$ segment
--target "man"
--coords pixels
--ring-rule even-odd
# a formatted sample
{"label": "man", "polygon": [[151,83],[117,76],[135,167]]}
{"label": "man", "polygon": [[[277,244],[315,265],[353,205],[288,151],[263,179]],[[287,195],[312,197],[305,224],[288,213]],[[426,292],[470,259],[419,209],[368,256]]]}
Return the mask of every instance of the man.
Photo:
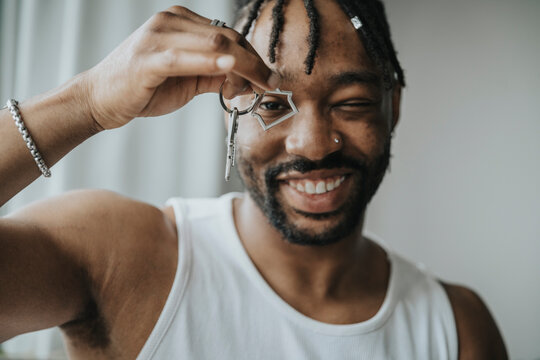
{"label": "man", "polygon": [[[503,342],[488,309],[470,289],[441,283],[361,234],[365,209],[383,177],[389,159],[391,135],[399,119],[400,92],[405,80],[391,43],[381,3],[374,1],[257,1],[248,2],[236,26],[250,41],[231,29],[211,25],[211,20],[176,6],[151,18],[100,64],[49,93],[20,104],[21,115],[47,165],[51,165],[84,140],[102,130],[120,127],[135,117],[161,115],[181,107],[199,93],[218,92],[221,85],[229,107],[249,107],[251,87],[259,92],[276,88],[292,91],[298,114],[266,132],[248,115],[241,117],[237,140],[239,172],[247,190],[244,195],[230,194],[218,199],[196,200],[173,199],[163,210],[107,192],[79,191],[35,204],[0,220],[0,342],[21,333],[60,325],[72,358],[167,359],[171,358],[298,359],[312,358],[487,359],[507,358]],[[8,111],[0,111],[1,154],[10,154],[0,158],[0,200],[2,204],[40,175]],[[264,97],[259,110],[262,117],[275,118],[290,110],[280,97]]]}

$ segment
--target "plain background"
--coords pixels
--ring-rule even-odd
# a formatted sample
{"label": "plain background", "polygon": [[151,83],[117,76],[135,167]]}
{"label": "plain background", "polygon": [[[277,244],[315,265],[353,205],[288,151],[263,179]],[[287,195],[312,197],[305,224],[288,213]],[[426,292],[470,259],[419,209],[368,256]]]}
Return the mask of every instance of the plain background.
{"label": "plain background", "polygon": [[[513,359],[540,359],[540,140],[540,0],[504,0],[386,0],[394,41],[409,83],[403,94],[402,115],[394,139],[391,169],[368,211],[367,229],[379,235],[398,252],[413,260],[421,262],[442,279],[471,286],[484,298],[499,325]],[[223,183],[224,151],[222,117],[216,95],[204,95],[180,111],[162,118],[136,120],[125,128],[101,134],[80,146],[52,169],[52,180],[39,179],[0,210],[2,215],[29,202],[76,188],[105,188],[160,206],[170,196],[202,197],[240,189],[237,179],[228,184]],[[0,50],[0,99],[12,97],[22,100],[58,85],[73,75],[94,65],[155,12],[172,5],[174,1],[114,0],[0,0],[1,17]],[[47,332],[19,337],[3,346],[14,353],[46,358],[55,353],[56,339],[54,332]],[[197,0],[179,2],[210,18],[232,19],[228,1]]]}

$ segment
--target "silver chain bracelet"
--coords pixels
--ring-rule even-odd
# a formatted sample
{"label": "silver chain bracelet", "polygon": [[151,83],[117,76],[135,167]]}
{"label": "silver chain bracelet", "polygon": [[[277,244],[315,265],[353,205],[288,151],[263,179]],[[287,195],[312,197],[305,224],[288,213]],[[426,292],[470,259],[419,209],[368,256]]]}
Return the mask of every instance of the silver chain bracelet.
{"label": "silver chain bracelet", "polygon": [[45,177],[50,177],[51,173],[44,161],[33,140],[24,124],[20,111],[18,107],[18,103],[15,99],[11,99],[7,101],[5,108],[8,108],[14,120],[16,125],[24,140],[39,169]]}

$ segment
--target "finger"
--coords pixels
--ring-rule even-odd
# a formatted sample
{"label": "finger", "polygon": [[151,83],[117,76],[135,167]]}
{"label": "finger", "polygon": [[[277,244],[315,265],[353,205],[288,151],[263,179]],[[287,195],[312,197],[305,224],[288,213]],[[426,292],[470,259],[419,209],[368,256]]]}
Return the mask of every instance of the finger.
{"label": "finger", "polygon": [[201,24],[210,24],[211,20],[194,12],[187,8],[182,6],[177,5],[169,7],[166,11],[170,12],[181,17],[189,18],[191,20]]}
{"label": "finger", "polygon": [[231,39],[226,35],[221,32],[211,32],[208,37],[208,47],[210,51],[226,54],[230,54],[234,56],[236,60],[232,70],[233,75],[228,76],[231,81],[238,86],[242,86],[242,81],[234,76],[235,75],[239,76],[247,80],[257,86],[264,89],[274,89],[278,85],[269,81],[272,72],[256,52],[251,51],[239,45],[236,41]]}
{"label": "finger", "polygon": [[[254,54],[265,67],[266,65],[258,53],[247,40],[244,36],[234,29],[225,27],[222,33],[229,37],[233,41],[237,43],[248,51]],[[240,77],[233,74],[228,74],[227,77],[235,86],[237,88],[244,88],[244,80]],[[271,88],[272,90],[279,87],[279,83],[280,79],[276,74],[270,82]],[[264,89],[250,82],[249,84],[252,90],[249,90],[249,94],[253,91],[260,93],[264,92]]]}
{"label": "finger", "polygon": [[[177,5],[170,7],[167,11],[177,15],[183,17],[187,18],[199,24],[216,27],[217,26],[211,25],[212,20],[192,11],[185,7]],[[254,50],[246,39],[234,29],[224,25],[217,28],[224,29],[224,34],[233,40],[237,39],[237,42],[242,46],[249,46],[250,50]]]}
{"label": "finger", "polygon": [[[148,51],[165,51],[172,48],[176,48],[198,52],[206,52],[210,48],[215,48],[212,38],[200,33],[176,32],[160,33],[159,36],[160,45],[155,44],[156,38],[150,39],[155,49],[148,47]],[[224,87],[224,94],[228,94],[228,96],[233,96],[249,87],[249,82],[242,77],[233,73],[229,73],[227,76],[227,83]]]}
{"label": "finger", "polygon": [[224,74],[230,72],[234,66],[235,58],[228,54],[209,52],[198,52],[186,50],[169,49],[165,51],[151,54],[147,61],[147,65],[151,72],[161,79],[168,77],[179,76],[213,75]]}
{"label": "finger", "polygon": [[[205,48],[206,51],[232,55],[236,58],[235,66],[232,72],[244,78],[249,81],[257,87],[264,89],[273,89],[277,87],[279,80],[275,75],[271,77],[272,73],[261,58],[254,50],[249,50],[250,46],[244,47],[239,43],[247,43],[242,35],[232,29],[217,27],[199,23],[169,12],[159,14],[149,23],[159,36],[166,35],[163,33],[177,33],[204,34],[208,35],[206,41],[201,41],[200,46]],[[170,39],[166,44],[171,47],[177,46],[184,49],[186,45],[180,38],[175,41]],[[235,83],[241,82],[231,77]],[[184,14],[190,14],[189,12],[182,10]],[[198,46],[192,43],[191,48]]]}
{"label": "finger", "polygon": [[186,8],[179,6],[174,6],[165,11],[159,12],[152,16],[145,24],[147,28],[156,32],[161,33],[171,31],[201,32],[201,29],[206,29],[210,28],[219,29],[223,29],[220,27],[210,26],[211,21],[210,20],[199,15]]}
{"label": "finger", "polygon": [[[223,94],[225,98],[230,99],[240,95],[252,94],[254,92],[262,94],[265,90],[253,84],[248,82],[242,78],[230,73],[226,75],[226,77],[223,88]],[[231,76],[242,79],[242,83],[238,84],[230,80]]]}
{"label": "finger", "polygon": [[227,77],[232,84],[237,88],[244,88],[246,80],[252,83],[256,87],[268,90],[278,88],[278,83],[269,83],[268,79],[272,73],[257,53],[244,48],[221,32],[215,30],[206,34],[197,32],[171,32],[164,34],[159,34],[159,40],[162,44],[163,51],[176,51],[173,49],[180,49],[197,52],[210,52],[224,54],[229,54],[235,57],[236,61],[235,66]]}
{"label": "finger", "polygon": [[[238,88],[245,88],[244,78],[251,81],[254,88],[261,89],[276,89],[279,85],[279,77],[270,70],[257,52],[245,38],[245,37],[232,28],[221,28],[219,33],[224,35],[231,40],[228,42],[222,40],[220,36],[215,34],[215,27],[210,26],[210,30],[209,39],[213,44],[215,51],[221,51],[225,52],[230,47],[232,53],[237,59],[234,74],[228,74],[227,79]],[[248,77],[246,71],[259,70],[253,73],[254,77]],[[257,74],[261,75],[263,78],[257,77]]]}
{"label": "finger", "polygon": [[[153,45],[146,48],[150,51],[158,50],[164,50],[174,47],[197,51],[205,51],[217,49],[221,47],[227,47],[219,42],[226,40],[219,37],[225,36],[231,40],[229,41],[235,41],[224,34],[220,35],[217,35],[222,33],[211,32],[207,33],[182,31],[167,31],[154,34],[146,40]],[[258,54],[253,50],[253,54]],[[246,50],[251,51],[247,47]]]}
{"label": "finger", "polygon": [[248,88],[250,83],[247,80],[240,76],[236,74],[231,72],[232,73],[228,73],[226,77],[227,77],[224,88],[226,90],[231,89],[232,93],[229,94],[234,97],[234,94],[241,92]]}
{"label": "finger", "polygon": [[[153,24],[153,28],[159,33],[161,42],[167,47],[176,46],[193,50],[203,50],[220,51],[225,50],[230,47],[232,43],[236,43],[239,47],[245,49],[252,54],[251,61],[253,58],[268,76],[270,72],[258,54],[244,37],[234,29],[212,26],[211,27],[209,19],[201,16],[182,6],[172,6],[168,11],[156,14]],[[232,76],[230,80],[238,86],[242,85],[242,80]],[[231,40],[226,42],[225,37]],[[165,35],[165,39],[160,37]],[[170,34],[163,34],[167,32]]]}
{"label": "finger", "polygon": [[149,27],[160,34],[167,33],[179,33],[198,34],[212,38],[212,35],[218,33],[223,35],[243,47],[247,48],[251,51],[256,52],[242,35],[233,29],[225,27],[214,26],[210,25],[210,20],[193,13],[197,17],[192,17],[175,14],[167,11],[156,14],[149,22]]}
{"label": "finger", "polygon": [[233,87],[239,89],[243,89],[247,87],[248,87],[249,83],[248,81],[241,77],[233,73],[229,73],[228,75],[227,73],[227,83],[228,83]]}
{"label": "finger", "polygon": [[197,94],[210,93],[219,93],[220,86],[226,79],[225,75],[216,75],[214,76],[199,76],[197,83],[197,88],[196,90]]}
{"label": "finger", "polygon": [[[232,40],[247,48],[252,51],[256,52],[251,46],[244,36],[243,36],[235,30],[226,26],[220,27],[211,25],[211,20],[196,13],[183,6],[176,5],[169,8],[165,11],[159,13],[154,16],[154,22],[160,24],[159,29],[162,29],[163,23],[170,25],[172,30],[185,30],[183,31],[202,29],[206,29],[205,33],[212,32],[217,30],[221,32]],[[198,25],[202,25],[202,27],[194,27],[194,24],[186,24],[185,19],[192,21]]]}
{"label": "finger", "polygon": [[223,86],[223,91],[222,91],[224,98],[229,99],[231,99],[251,89],[248,82],[244,80],[244,85],[238,86],[233,83],[227,78],[224,83]]}

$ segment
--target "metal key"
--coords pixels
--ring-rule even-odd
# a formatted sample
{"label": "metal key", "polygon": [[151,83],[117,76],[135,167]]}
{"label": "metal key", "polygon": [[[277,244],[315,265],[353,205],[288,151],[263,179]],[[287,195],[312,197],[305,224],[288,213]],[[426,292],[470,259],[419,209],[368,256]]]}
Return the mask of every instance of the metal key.
{"label": "metal key", "polygon": [[226,159],[225,180],[229,181],[230,177],[231,167],[235,166],[236,148],[236,136],[238,128],[238,109],[235,107],[229,115],[228,133],[227,140],[227,155]]}

